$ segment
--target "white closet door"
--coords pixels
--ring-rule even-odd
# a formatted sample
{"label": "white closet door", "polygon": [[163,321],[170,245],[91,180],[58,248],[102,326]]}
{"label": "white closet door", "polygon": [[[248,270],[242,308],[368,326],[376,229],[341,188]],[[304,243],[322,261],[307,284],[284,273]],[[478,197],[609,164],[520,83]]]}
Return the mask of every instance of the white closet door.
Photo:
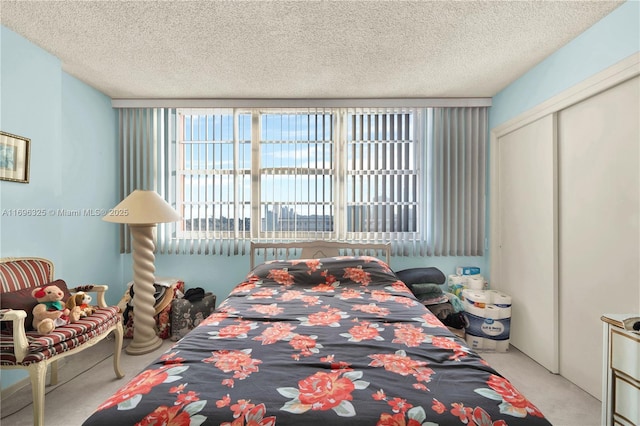
{"label": "white closet door", "polygon": [[512,296],[512,310],[510,343],[551,371],[557,373],[557,274],[556,264],[557,246],[555,232],[557,222],[556,189],[556,152],[554,119],[551,114],[497,139],[494,156],[497,160],[497,193],[491,196],[498,197],[497,208],[497,222],[499,245],[497,252],[492,255],[497,256],[495,272],[492,276],[492,286]]}
{"label": "white closet door", "polygon": [[599,399],[601,392],[602,344],[600,315],[607,312],[622,313],[640,312],[640,244],[639,217],[640,195],[640,114],[639,77],[630,80],[563,110],[558,113],[559,197],[559,300],[560,374]]}

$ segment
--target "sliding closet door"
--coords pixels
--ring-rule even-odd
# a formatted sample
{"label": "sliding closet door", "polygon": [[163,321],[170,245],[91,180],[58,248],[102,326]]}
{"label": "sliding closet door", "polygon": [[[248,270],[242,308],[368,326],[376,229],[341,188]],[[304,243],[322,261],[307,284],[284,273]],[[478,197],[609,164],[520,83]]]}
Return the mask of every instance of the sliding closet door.
{"label": "sliding closet door", "polygon": [[556,246],[555,229],[557,220],[556,209],[556,157],[554,119],[551,114],[497,139],[494,149],[493,157],[497,163],[497,185],[492,186],[492,197],[497,197],[494,212],[499,244],[492,256],[498,256],[492,263],[492,286],[513,296],[510,343],[553,372],[557,372],[557,299]]}
{"label": "sliding closet door", "polygon": [[601,392],[602,345],[600,316],[603,312],[630,313],[640,311],[640,233],[639,229],[640,183],[640,114],[639,77],[630,80],[563,110],[558,113],[559,187],[559,304],[560,374],[599,399]]}

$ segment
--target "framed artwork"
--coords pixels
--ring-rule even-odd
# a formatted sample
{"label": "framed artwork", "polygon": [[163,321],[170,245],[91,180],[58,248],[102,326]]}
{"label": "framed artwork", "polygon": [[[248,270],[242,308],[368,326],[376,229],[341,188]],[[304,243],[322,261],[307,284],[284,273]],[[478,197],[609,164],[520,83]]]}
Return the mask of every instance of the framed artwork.
{"label": "framed artwork", "polygon": [[30,139],[0,131],[0,179],[10,181],[22,183],[29,183],[29,178],[30,144]]}

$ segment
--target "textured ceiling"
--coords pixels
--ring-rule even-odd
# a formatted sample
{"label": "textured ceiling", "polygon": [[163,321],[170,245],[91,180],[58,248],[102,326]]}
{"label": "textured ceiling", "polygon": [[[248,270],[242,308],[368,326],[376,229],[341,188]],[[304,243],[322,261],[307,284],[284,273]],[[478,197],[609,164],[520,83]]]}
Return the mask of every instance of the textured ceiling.
{"label": "textured ceiling", "polygon": [[65,71],[113,98],[374,98],[423,97],[490,97],[619,6],[620,1],[205,1],[0,1],[1,23],[59,58]]}

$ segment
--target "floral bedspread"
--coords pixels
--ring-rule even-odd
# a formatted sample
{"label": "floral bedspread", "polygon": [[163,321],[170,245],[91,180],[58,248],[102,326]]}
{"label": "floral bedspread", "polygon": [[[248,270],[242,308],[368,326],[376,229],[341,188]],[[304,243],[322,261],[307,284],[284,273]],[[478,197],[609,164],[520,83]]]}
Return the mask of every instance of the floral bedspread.
{"label": "floral bedspread", "polygon": [[255,425],[548,425],[541,412],[505,379],[454,335],[415,298],[384,262],[372,257],[360,256],[321,259],[267,262],[254,268],[212,315],[101,405],[83,425],[226,425],[230,426]]}

